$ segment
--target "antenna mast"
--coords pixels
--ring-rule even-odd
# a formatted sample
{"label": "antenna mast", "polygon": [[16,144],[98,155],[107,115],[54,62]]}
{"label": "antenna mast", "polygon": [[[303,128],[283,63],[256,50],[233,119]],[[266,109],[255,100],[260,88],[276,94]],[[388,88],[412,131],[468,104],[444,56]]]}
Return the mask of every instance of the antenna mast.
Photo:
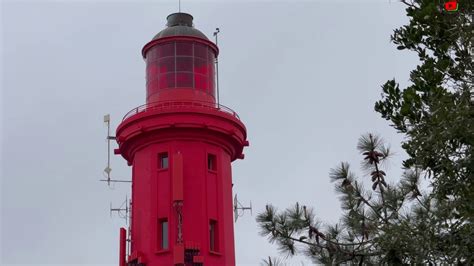
{"label": "antenna mast", "polygon": [[104,172],[106,175],[106,179],[102,179],[99,181],[106,182],[110,188],[110,183],[130,183],[133,181],[127,180],[115,180],[111,179],[111,174],[110,174],[112,170],[110,166],[111,146],[111,140],[115,140],[116,138],[115,136],[111,136],[110,133],[110,114],[106,114],[105,116],[104,114],[104,121],[107,125],[107,138],[106,136],[107,144],[107,165],[105,169],[104,168]]}
{"label": "antenna mast", "polygon": [[[219,102],[220,104],[219,95],[219,73],[218,60],[218,56],[216,56],[215,65],[216,63],[216,80],[217,98],[217,106],[219,109]],[[220,33],[220,29],[218,28],[216,28],[216,30],[213,34],[213,36],[215,37],[215,41],[216,47],[218,44],[218,34]]]}
{"label": "antenna mast", "polygon": [[[128,237],[125,229],[121,227],[120,236],[121,241],[120,248],[120,265],[126,265],[126,256],[131,253],[131,230],[130,226],[131,222],[131,213],[132,203],[130,199],[126,196],[125,200],[120,207],[116,208],[112,208],[112,203],[110,203],[110,217],[112,217],[112,213],[115,212],[117,213],[118,217],[125,219],[126,223],[128,226]],[[112,170],[110,166],[111,166],[111,140],[116,140],[116,136],[111,136],[110,131],[110,114],[105,114],[103,120],[107,127],[107,165],[104,171],[104,175],[105,179],[100,179],[101,182],[107,182],[107,184],[110,188],[111,183],[119,182],[122,183],[131,183],[131,180],[113,180],[110,174]]]}

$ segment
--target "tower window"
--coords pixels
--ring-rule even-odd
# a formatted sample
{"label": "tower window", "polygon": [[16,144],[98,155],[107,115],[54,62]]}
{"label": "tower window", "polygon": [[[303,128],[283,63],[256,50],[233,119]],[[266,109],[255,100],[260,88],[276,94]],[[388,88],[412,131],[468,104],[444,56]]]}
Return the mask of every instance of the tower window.
{"label": "tower window", "polygon": [[215,220],[210,220],[209,225],[209,237],[210,243],[209,241],[210,247],[210,251],[218,252],[218,234],[217,221]]}
{"label": "tower window", "polygon": [[216,171],[217,167],[216,166],[216,156],[212,154],[208,154],[208,159],[207,157],[208,165],[208,170],[215,171]]}
{"label": "tower window", "polygon": [[167,169],[169,165],[169,162],[168,153],[164,152],[166,153],[160,153],[158,156],[158,168],[161,169]]}
{"label": "tower window", "polygon": [[158,236],[159,242],[159,248],[162,250],[168,249],[169,247],[169,236],[168,221],[165,217],[164,219],[159,219],[159,232]]}

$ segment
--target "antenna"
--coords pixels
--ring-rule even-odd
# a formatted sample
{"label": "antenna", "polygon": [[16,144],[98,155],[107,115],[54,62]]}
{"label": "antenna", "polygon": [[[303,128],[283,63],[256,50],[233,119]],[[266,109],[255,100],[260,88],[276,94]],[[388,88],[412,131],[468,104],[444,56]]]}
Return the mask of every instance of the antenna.
{"label": "antenna", "polygon": [[179,7],[178,5],[179,8],[178,9],[179,13],[181,13],[181,0],[178,0]]}
{"label": "antenna", "polygon": [[250,206],[245,207],[238,201],[237,194],[235,194],[234,199],[234,216],[235,222],[237,222],[238,217],[242,217],[244,215],[245,211],[246,210],[250,210],[251,216],[252,214],[252,204],[250,200]]}
{"label": "antenna", "polygon": [[[216,81],[217,99],[217,106],[219,109],[219,75],[218,60],[218,56],[216,56],[215,65],[216,63]],[[220,29],[218,28],[216,28],[216,30],[213,34],[213,36],[215,37],[215,41],[216,47],[218,44],[218,34],[220,33]]]}
{"label": "antenna", "polygon": [[106,114],[105,116],[104,114],[104,123],[106,123],[107,127],[107,138],[106,136],[107,144],[107,165],[105,169],[104,170],[104,175],[107,179],[102,179],[99,181],[106,182],[110,188],[110,184],[113,183],[119,182],[120,183],[131,183],[131,181],[129,180],[114,180],[111,178],[111,174],[110,174],[112,170],[110,162],[111,150],[111,140],[116,140],[116,137],[110,135],[110,114]]}
{"label": "antenna", "polygon": [[124,202],[118,208],[114,208],[112,207],[112,203],[110,203],[110,217],[112,217],[112,213],[115,212],[117,212],[118,217],[122,218],[126,220],[126,224],[128,224],[128,220],[130,216],[130,214],[129,216],[131,210],[130,205],[131,207],[131,202],[126,195],[126,198]]}
{"label": "antenna", "polygon": [[[131,216],[132,202],[128,198],[126,195],[125,201],[117,208],[113,208],[110,202],[110,217],[112,217],[112,213],[115,212],[117,213],[118,217],[125,219],[125,222],[128,226],[128,236],[129,237],[125,236],[126,245],[125,250],[125,256],[131,252],[131,230],[130,226],[131,222]],[[111,136],[110,131],[110,114],[106,114],[103,118],[104,123],[106,123],[107,127],[107,138],[106,136],[107,144],[107,164],[104,170],[104,175],[105,179],[99,179],[103,182],[106,182],[110,189],[111,183],[117,182],[130,183],[133,181],[127,180],[113,180],[111,177],[111,170],[112,172],[111,163],[111,140],[116,140],[116,136]],[[128,247],[128,253],[127,250],[127,245]]]}
{"label": "antenna", "polygon": [[108,124],[107,125],[107,165],[104,171],[106,173],[107,177],[107,181],[109,186],[110,186],[110,173],[112,170],[110,167],[110,114],[106,114],[105,116],[104,114],[104,123]]}

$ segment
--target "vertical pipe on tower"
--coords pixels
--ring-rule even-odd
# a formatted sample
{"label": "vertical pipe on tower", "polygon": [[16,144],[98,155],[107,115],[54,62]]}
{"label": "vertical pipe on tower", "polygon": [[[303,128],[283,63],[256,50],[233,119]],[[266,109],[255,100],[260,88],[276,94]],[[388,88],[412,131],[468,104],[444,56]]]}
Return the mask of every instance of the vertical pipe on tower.
{"label": "vertical pipe on tower", "polygon": [[119,257],[119,266],[126,266],[126,229],[124,228],[120,228],[120,238]]}

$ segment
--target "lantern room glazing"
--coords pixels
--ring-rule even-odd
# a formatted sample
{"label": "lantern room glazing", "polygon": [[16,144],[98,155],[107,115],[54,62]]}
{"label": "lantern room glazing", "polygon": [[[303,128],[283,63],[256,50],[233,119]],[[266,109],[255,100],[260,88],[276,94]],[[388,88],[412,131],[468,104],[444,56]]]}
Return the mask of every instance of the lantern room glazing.
{"label": "lantern room glazing", "polygon": [[198,92],[207,94],[215,98],[215,63],[216,55],[214,51],[207,45],[197,41],[188,40],[186,41],[172,41],[159,43],[150,48],[146,53],[146,71],[147,103],[162,92],[173,89],[192,89]]}

